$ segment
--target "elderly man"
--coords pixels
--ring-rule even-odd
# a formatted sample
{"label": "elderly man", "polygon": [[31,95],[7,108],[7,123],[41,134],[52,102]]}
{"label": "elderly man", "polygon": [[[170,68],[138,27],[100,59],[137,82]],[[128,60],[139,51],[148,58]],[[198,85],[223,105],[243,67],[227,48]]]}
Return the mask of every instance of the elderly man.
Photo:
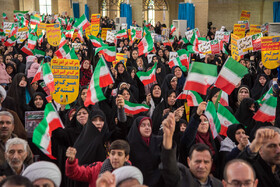
{"label": "elderly man", "polygon": [[163,138],[162,163],[163,167],[162,174],[165,181],[166,186],[173,186],[175,187],[184,186],[201,187],[199,186],[216,187],[222,187],[222,182],[215,178],[209,175],[211,170],[212,162],[212,153],[210,149],[207,145],[199,143],[194,145],[190,150],[189,156],[187,159],[189,168],[184,167],[186,166],[180,165],[178,166],[176,162],[176,148],[173,142],[173,136],[175,129],[175,115],[171,112],[166,119],[162,122],[163,126]]}
{"label": "elderly man", "polygon": [[234,159],[227,163],[224,169],[224,179],[222,182],[224,186],[225,187],[238,186],[242,186],[242,185],[246,186],[257,187],[258,181],[258,179],[256,179],[256,175],[254,170],[251,165],[247,162],[243,160],[239,159]]}
{"label": "elderly man", "polygon": [[[8,140],[12,138],[17,137],[17,135],[13,133],[15,127],[14,122],[14,118],[12,114],[10,112],[6,111],[1,111],[0,114],[0,166],[4,164],[5,160],[5,154],[4,156],[5,149],[5,145]],[[33,162],[32,159],[32,153],[28,145],[27,146],[28,156],[25,162],[28,166],[30,164]]]}
{"label": "elderly man", "polygon": [[27,145],[28,147],[27,141],[24,140],[19,138],[11,138],[13,139],[9,139],[6,143],[5,150],[5,156],[6,162],[1,166],[0,171],[0,176],[5,177],[3,176],[19,175],[23,172],[26,167],[25,163],[24,165],[24,160],[26,159],[27,155]]}
{"label": "elderly man", "polygon": [[251,145],[247,146],[244,151],[240,153],[239,158],[245,159],[250,162],[255,170],[258,181],[258,187],[263,187],[280,186],[280,133],[280,129],[276,127],[270,126],[266,126],[268,127],[258,129],[256,133],[255,138],[251,144]]}

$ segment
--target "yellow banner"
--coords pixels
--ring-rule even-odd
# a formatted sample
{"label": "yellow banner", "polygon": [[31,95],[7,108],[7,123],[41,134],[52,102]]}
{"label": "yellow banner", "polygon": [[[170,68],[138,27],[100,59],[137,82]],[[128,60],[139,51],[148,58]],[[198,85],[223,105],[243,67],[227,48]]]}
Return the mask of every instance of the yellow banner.
{"label": "yellow banner", "polygon": [[234,35],[239,36],[237,37],[241,38],[245,37],[245,33],[246,25],[244,24],[234,24],[234,30],[233,31]]}
{"label": "yellow banner", "polygon": [[55,86],[55,90],[52,94],[52,98],[57,102],[64,105],[69,104],[75,101],[79,93],[79,83],[80,65],[79,60],[67,59],[52,59],[51,63],[51,67],[54,78]]}
{"label": "yellow banner", "polygon": [[256,34],[261,33],[261,25],[250,25],[250,35],[252,35]]}
{"label": "yellow banner", "polygon": [[123,53],[116,53],[116,61],[113,61],[112,64],[114,68],[115,66],[118,62],[123,61],[126,68],[127,56],[127,54]]}
{"label": "yellow banner", "polygon": [[242,10],[240,20],[242,21],[246,20],[250,20],[250,11]]}
{"label": "yellow banner", "polygon": [[40,24],[37,29],[37,35],[40,36],[41,35],[43,30],[46,30],[46,23],[40,23]]}
{"label": "yellow banner", "polygon": [[87,38],[88,39],[89,39],[89,35],[91,35],[91,25],[85,29],[85,34]]}
{"label": "yellow banner", "polygon": [[269,69],[273,69],[277,68],[280,64],[280,36],[270,36],[268,37],[262,37],[261,40],[261,47],[262,61],[264,66]]}
{"label": "yellow banner", "polygon": [[54,23],[56,24],[47,24],[46,27],[46,33],[47,39],[49,44],[56,47],[57,46],[59,45],[61,38],[61,34],[60,27],[59,23]]}
{"label": "yellow banner", "polygon": [[111,31],[111,28],[102,28],[101,32],[101,36],[102,40],[106,40],[107,35],[107,31]]}
{"label": "yellow banner", "polygon": [[99,32],[100,26],[100,14],[92,14],[91,19],[91,33],[93,36],[97,36]]}
{"label": "yellow banner", "polygon": [[238,47],[237,42],[239,38],[239,37],[233,34],[231,34],[231,52],[232,58],[236,60],[237,61],[241,60],[240,59],[240,57],[238,51]]}

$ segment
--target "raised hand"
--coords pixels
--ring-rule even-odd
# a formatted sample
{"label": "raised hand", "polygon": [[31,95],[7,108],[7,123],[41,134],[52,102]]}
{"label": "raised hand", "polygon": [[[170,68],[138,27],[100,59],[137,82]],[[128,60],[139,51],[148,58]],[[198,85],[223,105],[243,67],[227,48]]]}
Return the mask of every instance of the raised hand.
{"label": "raised hand", "polygon": [[72,162],[75,160],[75,156],[77,152],[75,148],[71,147],[68,147],[67,151],[66,152],[66,157],[68,157],[69,161]]}
{"label": "raised hand", "polygon": [[165,120],[164,119],[162,123],[163,129],[163,145],[165,149],[171,149],[172,147],[172,139],[175,129],[175,124],[176,126],[175,119],[175,114],[173,113],[169,113],[169,114]]}

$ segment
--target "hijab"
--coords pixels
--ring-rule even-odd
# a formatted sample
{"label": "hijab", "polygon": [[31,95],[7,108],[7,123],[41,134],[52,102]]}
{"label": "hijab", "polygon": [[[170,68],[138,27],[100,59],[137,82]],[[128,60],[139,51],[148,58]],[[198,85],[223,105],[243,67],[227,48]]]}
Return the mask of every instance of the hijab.
{"label": "hijab", "polygon": [[89,60],[83,60],[82,64],[81,65],[81,69],[80,67],[81,74],[80,85],[83,86],[88,85],[91,79],[93,73],[92,72],[91,67],[90,69],[90,65],[89,63],[89,68],[88,69],[84,69],[83,64],[84,66],[85,61],[88,61],[89,62]]}

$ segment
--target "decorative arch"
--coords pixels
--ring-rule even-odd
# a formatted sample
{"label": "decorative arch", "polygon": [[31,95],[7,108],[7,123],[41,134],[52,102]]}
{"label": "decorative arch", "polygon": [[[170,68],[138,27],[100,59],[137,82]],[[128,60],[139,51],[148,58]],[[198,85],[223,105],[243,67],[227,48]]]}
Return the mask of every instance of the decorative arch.
{"label": "decorative arch", "polygon": [[108,16],[111,11],[111,13],[113,12],[117,12],[117,15],[121,14],[120,13],[120,4],[124,2],[126,2],[126,0],[101,0],[100,3],[100,12],[102,16],[103,16],[107,15]]}
{"label": "decorative arch", "polygon": [[150,5],[151,6],[152,3],[154,5],[153,8],[154,11],[168,11],[168,6],[166,0],[143,0],[143,11],[147,11],[151,9]]}

